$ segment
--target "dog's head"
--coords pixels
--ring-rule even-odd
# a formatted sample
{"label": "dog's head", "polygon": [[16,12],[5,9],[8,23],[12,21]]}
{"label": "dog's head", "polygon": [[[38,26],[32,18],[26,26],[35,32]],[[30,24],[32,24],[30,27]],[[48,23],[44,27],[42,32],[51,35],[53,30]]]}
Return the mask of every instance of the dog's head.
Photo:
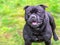
{"label": "dog's head", "polygon": [[42,5],[37,5],[39,6],[27,6],[23,9],[25,9],[25,19],[26,21],[31,27],[36,28],[40,26],[42,23],[43,25],[43,23],[45,16],[45,10],[46,6]]}

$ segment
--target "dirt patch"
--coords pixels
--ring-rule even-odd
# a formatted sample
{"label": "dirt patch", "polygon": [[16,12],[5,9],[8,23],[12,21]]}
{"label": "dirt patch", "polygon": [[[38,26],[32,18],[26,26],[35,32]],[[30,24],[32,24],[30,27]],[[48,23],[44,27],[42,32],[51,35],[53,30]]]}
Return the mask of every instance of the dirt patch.
{"label": "dirt patch", "polygon": [[23,34],[23,32],[19,30],[17,30],[18,33],[21,37]]}
{"label": "dirt patch", "polygon": [[13,36],[9,33],[4,33],[3,36],[7,39],[9,39]]}

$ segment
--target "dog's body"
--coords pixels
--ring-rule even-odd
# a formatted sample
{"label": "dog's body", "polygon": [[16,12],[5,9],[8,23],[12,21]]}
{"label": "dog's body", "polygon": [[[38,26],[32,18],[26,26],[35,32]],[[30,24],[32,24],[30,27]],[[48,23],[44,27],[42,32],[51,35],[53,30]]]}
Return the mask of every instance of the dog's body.
{"label": "dog's body", "polygon": [[[25,45],[31,45],[33,41],[34,42],[43,42],[44,40],[45,44],[46,45],[51,45],[51,41],[52,33],[55,40],[58,40],[58,38],[55,32],[55,23],[53,18],[50,13],[46,12],[45,10],[45,6],[43,5],[39,5],[41,6],[26,6],[25,9],[25,17],[26,23],[24,27],[23,34],[24,39],[25,41]],[[29,15],[29,13],[30,13],[30,14]]]}

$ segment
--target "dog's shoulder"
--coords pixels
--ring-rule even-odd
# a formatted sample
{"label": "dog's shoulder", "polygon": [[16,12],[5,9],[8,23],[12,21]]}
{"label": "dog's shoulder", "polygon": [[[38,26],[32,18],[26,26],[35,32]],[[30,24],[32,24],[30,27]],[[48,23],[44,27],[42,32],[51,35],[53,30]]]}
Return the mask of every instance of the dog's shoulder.
{"label": "dog's shoulder", "polygon": [[52,14],[48,12],[47,11],[47,16],[48,14],[50,24],[54,31],[55,27],[56,27],[54,18]]}
{"label": "dog's shoulder", "polygon": [[53,18],[52,14],[50,12],[46,12],[46,14],[51,20]]}
{"label": "dog's shoulder", "polygon": [[54,19],[51,13],[50,12],[46,12],[47,17],[48,15],[49,21],[53,21]]}
{"label": "dog's shoulder", "polygon": [[24,25],[24,30],[28,32],[32,31],[31,30],[30,26],[27,24]]}
{"label": "dog's shoulder", "polygon": [[46,11],[45,13],[49,18],[53,16],[52,15],[51,13]]}
{"label": "dog's shoulder", "polygon": [[25,24],[24,27],[24,29],[29,29],[29,28],[28,24]]}

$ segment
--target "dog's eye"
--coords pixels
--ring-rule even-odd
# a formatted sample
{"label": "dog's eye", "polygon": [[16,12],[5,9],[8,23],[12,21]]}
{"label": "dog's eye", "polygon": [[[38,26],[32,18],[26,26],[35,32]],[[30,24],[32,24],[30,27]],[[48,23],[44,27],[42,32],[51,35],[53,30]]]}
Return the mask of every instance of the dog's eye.
{"label": "dog's eye", "polygon": [[30,17],[31,13],[27,13],[28,19]]}
{"label": "dog's eye", "polygon": [[31,15],[30,11],[28,14]]}
{"label": "dog's eye", "polygon": [[28,17],[29,19],[29,14]]}
{"label": "dog's eye", "polygon": [[26,14],[30,16],[31,14],[32,13],[28,13]]}
{"label": "dog's eye", "polygon": [[41,11],[37,11],[40,13],[41,13]]}
{"label": "dog's eye", "polygon": [[40,11],[38,12],[36,13],[39,14],[42,12]]}

